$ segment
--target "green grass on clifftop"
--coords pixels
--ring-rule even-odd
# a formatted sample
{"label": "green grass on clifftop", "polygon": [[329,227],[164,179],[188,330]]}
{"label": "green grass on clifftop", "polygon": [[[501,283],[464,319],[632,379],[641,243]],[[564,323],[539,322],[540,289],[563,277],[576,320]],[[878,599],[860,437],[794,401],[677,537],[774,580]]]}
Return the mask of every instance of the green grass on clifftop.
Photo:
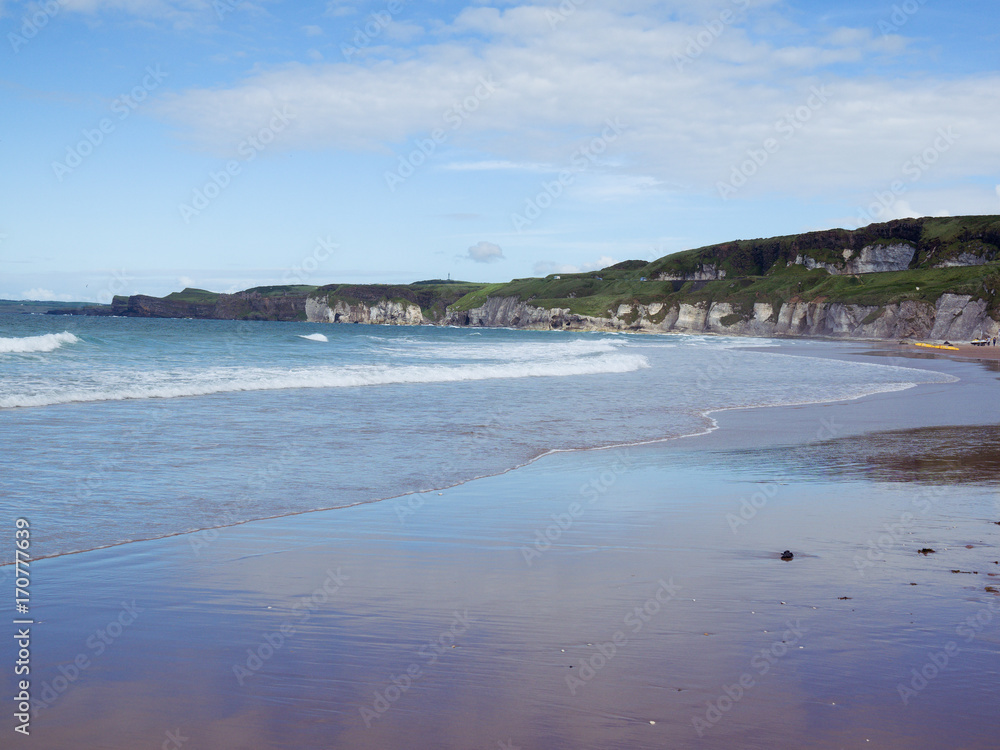
{"label": "green grass on clifftop", "polygon": [[193,304],[215,304],[218,300],[221,294],[214,292],[193,288],[186,288],[180,292],[174,292],[164,297],[165,300]]}
{"label": "green grass on clifftop", "polygon": [[773,268],[771,274],[702,282],[639,281],[634,279],[598,280],[594,274],[563,275],[560,279],[519,279],[506,284],[492,284],[462,299],[450,309],[461,311],[481,306],[488,297],[513,297],[537,307],[569,309],[572,313],[606,318],[621,305],[631,306],[659,302],[664,304],[727,302],[748,316],[755,302],[769,303],[777,310],[783,302],[792,300],[808,302],[824,301],[871,306],[883,306],[909,300],[933,303],[944,293],[965,294],[988,301],[991,310],[996,310],[1000,285],[1000,264],[989,265],[938,269],[925,268],[906,271],[856,275],[832,275],[823,269],[810,270],[798,265]]}

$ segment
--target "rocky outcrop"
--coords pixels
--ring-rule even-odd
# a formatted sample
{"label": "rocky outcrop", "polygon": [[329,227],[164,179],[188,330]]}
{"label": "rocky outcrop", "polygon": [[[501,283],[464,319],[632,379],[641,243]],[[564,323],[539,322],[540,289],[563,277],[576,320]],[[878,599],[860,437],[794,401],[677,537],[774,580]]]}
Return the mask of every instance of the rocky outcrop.
{"label": "rocky outcrop", "polygon": [[726,278],[726,270],[718,268],[715,264],[704,264],[699,266],[698,270],[687,273],[675,273],[665,272],[656,276],[656,280],[663,281],[706,281]]}
{"label": "rocky outcrop", "polygon": [[142,295],[134,295],[124,299],[116,298],[113,303],[112,308],[115,315],[133,317],[168,318],[204,318],[214,316],[215,304],[196,304]]}
{"label": "rocky outcrop", "polygon": [[865,245],[855,256],[855,251],[849,248],[842,251],[843,263],[830,263],[818,261],[807,255],[798,254],[794,262],[809,269],[822,268],[835,275],[849,275],[879,272],[908,270],[917,249],[907,243],[883,245]]}
{"label": "rocky outcrop", "polygon": [[729,302],[685,303],[669,307],[659,303],[644,305],[622,305],[606,317],[579,315],[562,308],[547,309],[533,306],[515,297],[489,298],[483,306],[466,311],[449,313],[444,322],[449,325],[546,329],[703,333],[755,336],[805,336],[862,339],[892,339],[909,338],[967,340],[983,335],[996,335],[1000,325],[987,315],[986,302],[965,296],[943,295],[936,305],[918,301],[907,301],[882,307],[819,301],[791,301],[781,304],[777,310],[769,303],[755,303],[749,311],[736,310]]}
{"label": "rocky outcrop", "polygon": [[997,322],[988,317],[986,301],[976,300],[966,295],[943,294],[937,302],[935,321],[927,337],[936,340],[968,340],[984,336],[992,337],[998,333]]}
{"label": "rocky outcrop", "polygon": [[531,305],[515,297],[489,297],[482,306],[465,311],[449,311],[442,322],[446,325],[481,327],[509,327],[546,330],[555,329],[582,330],[601,328],[603,321],[612,319],[595,318],[574,314],[565,308],[543,308]]}
{"label": "rocky outcrop", "polygon": [[212,302],[195,303],[172,299],[138,295],[127,297],[115,297],[111,306],[113,315],[131,317],[170,318],[203,318],[227,320],[257,319],[262,320],[303,320],[305,313],[305,295],[266,296],[258,292],[245,291],[232,294],[218,294]]}
{"label": "rocky outcrop", "polygon": [[971,253],[963,252],[955,257],[941,261],[933,265],[933,268],[943,268],[960,267],[985,265],[988,262],[986,258]]}
{"label": "rocky outcrop", "polygon": [[307,322],[381,324],[396,325],[419,325],[426,322],[419,306],[405,301],[381,300],[373,304],[360,303],[350,304],[343,300],[335,300],[332,308],[326,298],[308,297],[305,303],[305,314]]}

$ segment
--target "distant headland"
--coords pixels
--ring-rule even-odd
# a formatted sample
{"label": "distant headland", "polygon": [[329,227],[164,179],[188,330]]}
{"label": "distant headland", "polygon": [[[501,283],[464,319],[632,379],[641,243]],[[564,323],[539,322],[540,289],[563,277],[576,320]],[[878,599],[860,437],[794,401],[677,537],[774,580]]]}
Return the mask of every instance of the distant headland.
{"label": "distant headland", "polygon": [[963,340],[996,335],[1000,327],[1000,216],[964,216],[960,217],[903,219],[850,230],[836,229],[762,239],[738,240],[671,254],[650,262],[631,259],[594,272],[551,275],[489,284],[436,279],[404,285],[345,284],[256,287],[230,295],[190,288],[160,298],[142,295],[114,298],[112,304],[48,309],[50,314],[419,325],[423,324],[541,329],[711,333],[765,336],[798,335],[874,339],[922,338]]}

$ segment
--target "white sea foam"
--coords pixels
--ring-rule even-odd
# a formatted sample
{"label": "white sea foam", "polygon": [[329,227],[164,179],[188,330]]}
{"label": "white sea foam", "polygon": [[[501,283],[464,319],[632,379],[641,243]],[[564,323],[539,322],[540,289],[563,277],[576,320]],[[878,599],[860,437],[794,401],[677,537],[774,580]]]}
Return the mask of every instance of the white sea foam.
{"label": "white sea foam", "polygon": [[41,392],[0,395],[0,408],[43,406],[63,403],[200,396],[245,391],[275,390],[299,388],[331,388],[420,383],[425,384],[535,377],[561,377],[595,374],[626,373],[649,367],[646,357],[630,354],[605,354],[565,361],[517,362],[494,364],[384,366],[360,365],[337,367],[295,368],[286,370],[255,368],[211,368],[194,371],[178,370],[164,371],[104,372],[101,380],[86,388],[77,387]]}
{"label": "white sea foam", "polygon": [[538,341],[520,342],[509,341],[484,343],[466,341],[432,342],[420,341],[410,345],[392,345],[398,342],[381,347],[382,351],[423,359],[444,360],[452,359],[471,360],[491,360],[503,362],[552,361],[565,361],[569,358],[574,358],[615,353],[621,351],[623,343],[606,340],[573,339],[559,342],[542,342]]}
{"label": "white sea foam", "polygon": [[321,342],[328,342],[328,338],[324,334],[318,333],[311,333],[313,334],[301,335],[299,337],[307,340]]}
{"label": "white sea foam", "polygon": [[65,344],[77,343],[81,339],[67,331],[59,333],[54,333],[25,337],[4,338],[0,337],[0,353],[26,353],[49,352],[56,350]]}

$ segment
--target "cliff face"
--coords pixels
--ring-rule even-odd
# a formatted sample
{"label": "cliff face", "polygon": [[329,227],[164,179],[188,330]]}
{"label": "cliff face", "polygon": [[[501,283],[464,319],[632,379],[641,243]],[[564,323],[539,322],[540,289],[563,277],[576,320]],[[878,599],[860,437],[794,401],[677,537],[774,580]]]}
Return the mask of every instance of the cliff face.
{"label": "cliff face", "polygon": [[316,323],[346,323],[403,325],[438,324],[477,327],[503,327],[542,330],[670,332],[762,336],[812,336],[875,339],[917,338],[960,341],[1000,334],[1000,323],[989,316],[987,302],[967,295],[944,294],[935,303],[908,301],[882,306],[859,305],[822,301],[788,301],[777,307],[760,301],[749,308],[737,309],[729,302],[622,304],[607,317],[576,314],[565,308],[541,308],[515,297],[488,297],[482,306],[465,311],[450,311],[437,322],[425,317],[419,305],[405,300],[380,300],[372,303],[335,300],[332,308],[325,297],[288,296],[276,298],[245,292],[232,295],[220,295],[215,304],[200,304],[139,295],[114,299],[112,314],[135,317],[300,320]]}
{"label": "cliff face", "polygon": [[937,268],[948,268],[970,266],[979,266],[987,264],[987,258],[968,252],[963,252],[953,258],[944,260],[937,263],[932,267]]}
{"label": "cliff face", "polygon": [[755,303],[751,311],[737,311],[727,302],[676,305],[669,307],[659,303],[620,306],[610,317],[595,317],[575,314],[560,308],[545,309],[529,305],[515,297],[489,298],[483,306],[466,311],[450,313],[443,322],[448,325],[548,329],[705,333],[759,336],[801,335],[869,339],[919,338],[969,340],[980,335],[993,336],[1000,332],[1000,324],[987,315],[985,302],[967,296],[945,294],[935,304],[908,301],[882,307],[822,302],[786,302],[776,310],[768,303]]}
{"label": "cliff face", "polygon": [[[916,248],[908,243],[883,245],[866,245],[857,252],[849,248],[843,250],[842,255],[844,260],[842,264],[836,263],[820,262],[807,255],[797,255],[794,262],[799,265],[803,265],[809,269],[823,268],[832,274],[858,274],[907,270],[916,253]],[[959,262],[952,265],[964,265]]]}
{"label": "cliff face", "polygon": [[112,304],[113,315],[133,317],[174,318],[200,318],[211,317],[214,311],[214,304],[195,304],[142,295],[134,295],[126,298],[116,297]]}
{"label": "cliff face", "polygon": [[724,269],[720,269],[715,264],[707,263],[699,266],[696,270],[682,274],[676,273],[661,273],[656,276],[657,280],[666,281],[703,281],[719,279],[724,279],[728,273]]}
{"label": "cliff face", "polygon": [[112,302],[112,315],[132,317],[175,318],[203,318],[229,320],[249,319],[294,321],[305,319],[305,295],[266,296],[256,292],[246,291],[233,294],[219,294],[214,301],[201,303],[188,302],[174,299],[152,297],[143,295],[134,295],[127,298],[117,296]]}
{"label": "cliff face", "polygon": [[405,325],[419,325],[426,322],[419,305],[410,302],[382,300],[372,304],[358,303],[350,304],[342,300],[336,300],[332,308],[326,299],[310,297],[305,301],[305,310],[306,320],[310,322],[335,323],[351,323]]}
{"label": "cliff face", "polygon": [[944,294],[937,302],[934,324],[927,337],[932,339],[943,340],[947,339],[966,340],[974,338],[978,335],[993,336],[998,334],[998,323],[987,316],[987,304],[982,300],[974,300],[967,296],[962,295]]}

